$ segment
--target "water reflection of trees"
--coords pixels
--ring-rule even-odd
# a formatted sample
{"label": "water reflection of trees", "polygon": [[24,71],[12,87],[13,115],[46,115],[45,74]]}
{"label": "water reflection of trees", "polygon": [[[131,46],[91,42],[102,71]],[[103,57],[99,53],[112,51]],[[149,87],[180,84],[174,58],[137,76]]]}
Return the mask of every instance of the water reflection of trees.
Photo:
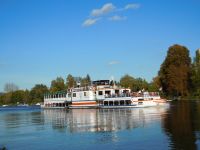
{"label": "water reflection of trees", "polygon": [[166,116],[163,120],[163,127],[168,136],[169,136],[171,143],[170,147],[174,149],[197,149],[197,146],[196,141],[200,139],[198,139],[200,128],[200,119],[199,121],[200,115],[200,104],[198,104],[195,102],[178,102],[178,104],[176,103],[172,104]]}
{"label": "water reflection of trees", "polygon": [[52,124],[53,129],[56,129],[60,131],[67,130],[70,132],[103,132],[108,131],[129,130],[135,128],[148,126],[148,124],[153,123],[156,121],[160,121],[163,114],[165,114],[166,108],[156,108],[151,107],[153,108],[149,108],[127,109],[82,109],[60,110],[44,110],[45,121],[47,122],[51,122]]}
{"label": "water reflection of trees", "polygon": [[5,122],[5,127],[8,129],[12,128],[13,129],[18,128],[22,128],[26,126],[39,125],[44,125],[44,116],[43,116],[41,111],[35,111],[31,112],[27,111],[18,111],[14,112],[9,112],[5,114],[3,118],[2,117],[4,124]]}

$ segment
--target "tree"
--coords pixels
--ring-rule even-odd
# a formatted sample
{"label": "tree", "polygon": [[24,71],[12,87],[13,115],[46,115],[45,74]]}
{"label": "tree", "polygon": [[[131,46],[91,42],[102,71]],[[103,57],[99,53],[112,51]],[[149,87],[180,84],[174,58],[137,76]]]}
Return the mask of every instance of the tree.
{"label": "tree", "polygon": [[128,88],[132,88],[134,83],[134,78],[131,76],[127,74],[123,76],[122,76],[120,80],[120,85],[123,87]]}
{"label": "tree", "polygon": [[21,90],[17,90],[19,91],[14,91],[12,94],[11,98],[11,102],[12,104],[21,103],[25,103],[26,99],[25,101],[25,91]]}
{"label": "tree", "polygon": [[18,90],[19,89],[17,85],[13,83],[6,83],[4,86],[4,91],[7,92],[13,92]]}
{"label": "tree", "polygon": [[164,92],[167,96],[184,96],[188,95],[189,83],[190,79],[191,67],[191,59],[189,56],[189,51],[186,47],[179,45],[174,45],[170,47],[169,47],[166,58],[165,59],[161,66],[159,73],[160,81],[162,88]]}
{"label": "tree", "polygon": [[122,87],[129,88],[134,92],[137,92],[144,89],[148,89],[148,82],[145,80],[141,78],[135,78],[127,74],[123,76],[120,80],[120,84]]}
{"label": "tree", "polygon": [[86,76],[87,77],[82,78],[81,81],[81,86],[87,86],[91,85],[91,79],[88,73]]}
{"label": "tree", "polygon": [[192,82],[192,91],[191,91],[194,96],[200,97],[200,50],[199,48],[196,52],[196,55],[193,62],[192,67],[192,74],[191,78]]}
{"label": "tree", "polygon": [[57,77],[56,80],[52,80],[51,82],[51,86],[50,90],[51,92],[55,92],[65,90],[66,87],[65,86],[64,79],[61,77]]}
{"label": "tree", "polygon": [[46,85],[41,84],[37,84],[31,89],[30,93],[31,103],[34,103],[43,102],[43,100],[44,94],[48,92],[48,89]]}
{"label": "tree", "polygon": [[134,80],[132,88],[132,91],[136,91],[134,92],[141,90],[149,88],[148,87],[148,82],[145,80],[141,78],[138,78],[134,79]]}
{"label": "tree", "polygon": [[148,91],[151,92],[155,92],[160,90],[161,85],[159,76],[155,77],[154,77],[152,81],[152,82],[149,83],[148,87]]}
{"label": "tree", "polygon": [[1,96],[1,103],[3,104],[7,104],[11,103],[12,92],[7,92],[9,93],[6,93],[2,95]]}
{"label": "tree", "polygon": [[74,78],[70,73],[67,77],[66,81],[67,80],[66,86],[67,84],[67,88],[71,88],[76,86],[76,83]]}

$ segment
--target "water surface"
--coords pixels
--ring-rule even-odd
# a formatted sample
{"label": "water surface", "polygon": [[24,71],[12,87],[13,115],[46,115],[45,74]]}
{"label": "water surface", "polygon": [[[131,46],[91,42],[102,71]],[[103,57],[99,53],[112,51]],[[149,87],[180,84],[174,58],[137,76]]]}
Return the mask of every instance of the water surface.
{"label": "water surface", "polygon": [[117,150],[126,149],[200,149],[200,102],[187,102],[176,102],[172,103],[167,107],[131,108],[133,109],[93,109],[53,110],[43,110],[36,107],[12,108],[0,108],[0,147],[4,146],[11,150],[26,150],[67,149],[78,149],[92,150],[113,149]]}

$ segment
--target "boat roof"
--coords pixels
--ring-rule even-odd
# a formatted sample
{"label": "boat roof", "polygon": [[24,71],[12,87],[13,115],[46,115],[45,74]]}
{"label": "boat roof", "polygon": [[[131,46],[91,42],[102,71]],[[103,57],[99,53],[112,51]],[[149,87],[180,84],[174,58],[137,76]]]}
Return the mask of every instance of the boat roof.
{"label": "boat roof", "polygon": [[97,81],[93,81],[92,84],[95,85],[109,85],[110,84],[110,80],[95,80]]}

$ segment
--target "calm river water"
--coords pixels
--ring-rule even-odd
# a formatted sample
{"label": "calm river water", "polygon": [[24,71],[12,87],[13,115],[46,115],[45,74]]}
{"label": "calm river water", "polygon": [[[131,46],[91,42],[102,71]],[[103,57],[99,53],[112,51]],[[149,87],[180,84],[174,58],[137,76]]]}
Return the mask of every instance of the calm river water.
{"label": "calm river water", "polygon": [[43,110],[35,107],[19,108],[0,108],[0,148],[4,146],[9,150],[53,150],[57,149],[78,150],[98,150],[113,149],[117,150],[126,149],[153,149],[151,150],[160,149],[188,149],[186,150],[200,149],[200,102],[196,101],[190,102],[187,101],[183,102],[173,102],[167,107],[136,108],[128,109],[85,109],[61,110]]}

